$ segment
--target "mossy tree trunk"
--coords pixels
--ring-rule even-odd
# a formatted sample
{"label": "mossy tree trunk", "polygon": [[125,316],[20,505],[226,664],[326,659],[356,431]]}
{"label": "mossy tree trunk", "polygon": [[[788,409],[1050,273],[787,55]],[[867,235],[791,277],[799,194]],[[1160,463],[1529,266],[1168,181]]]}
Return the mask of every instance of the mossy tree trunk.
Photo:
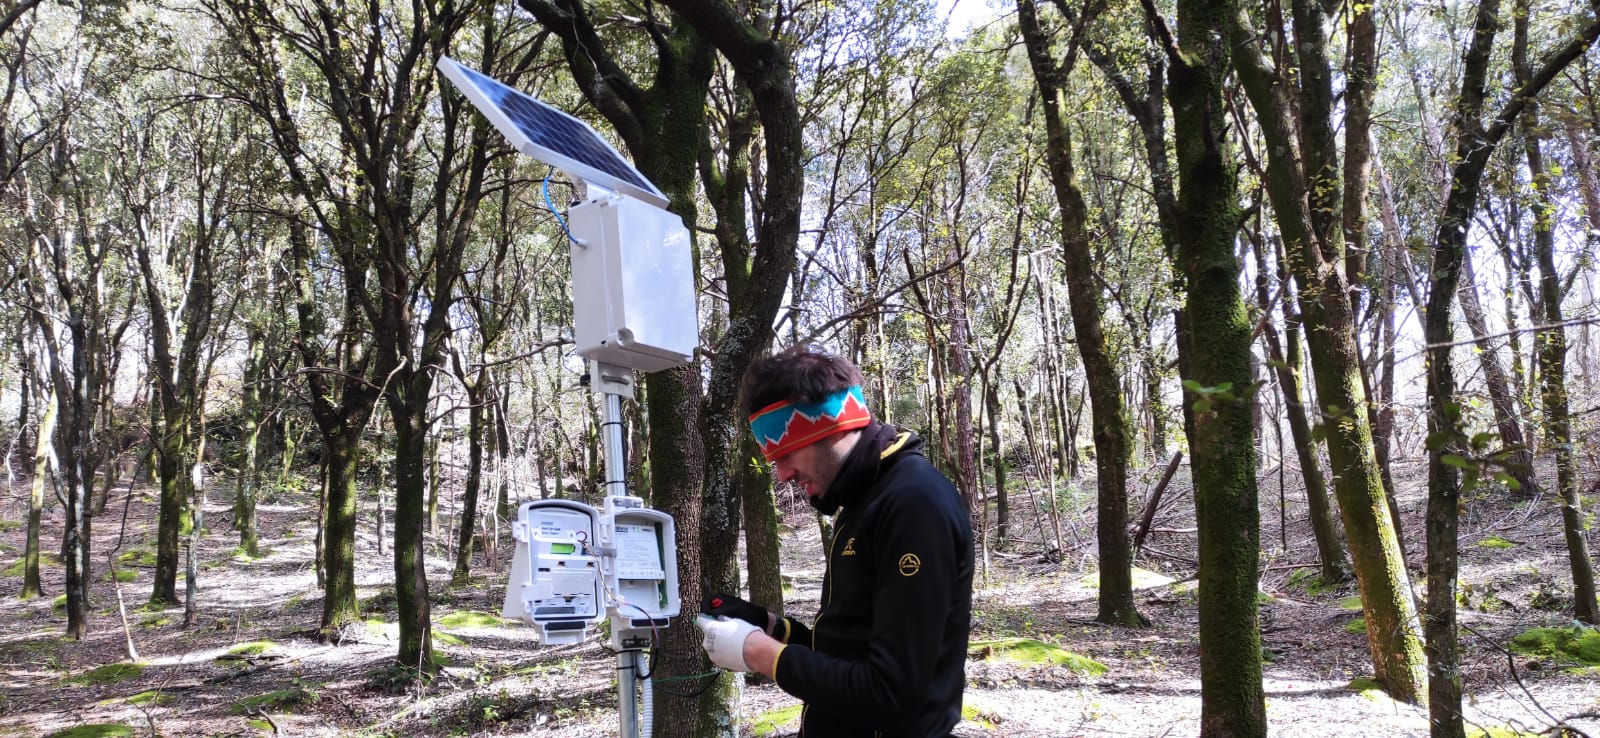
{"label": "mossy tree trunk", "polygon": [[345,625],[359,620],[360,613],[355,591],[354,565],[358,491],[356,478],[359,449],[359,432],[334,430],[323,434],[323,452],[326,466],[322,531],[323,609],[318,629],[323,640],[335,642],[339,639],[338,631]]}
{"label": "mossy tree trunk", "polygon": [[[1467,253],[1468,233],[1477,204],[1482,176],[1495,149],[1537,95],[1572,61],[1582,55],[1600,34],[1600,21],[1591,22],[1549,55],[1537,70],[1523,69],[1513,93],[1487,127],[1484,120],[1493,43],[1501,27],[1500,0],[1480,0],[1469,45],[1462,58],[1462,81],[1455,109],[1455,162],[1435,238],[1429,298],[1425,320],[1429,450],[1427,650],[1430,676],[1429,691],[1431,734],[1437,738],[1461,738],[1465,733],[1458,651],[1456,610],[1461,469],[1474,454],[1462,431],[1462,417],[1450,354],[1454,339],[1452,310]],[[1515,58],[1526,60],[1528,5],[1518,2]]]}
{"label": "mossy tree trunk", "polygon": [[[522,0],[518,3],[561,40],[568,68],[586,97],[619,134],[638,169],[669,197],[669,209],[692,227],[698,222],[694,182],[706,133],[707,98],[714,67],[714,50],[699,29],[676,11],[652,20],[653,70],[628,70],[597,32],[587,7],[578,0]],[[731,495],[732,434],[721,415],[711,422],[708,436],[703,404],[715,401],[735,402],[717,382],[716,363],[722,361],[720,347],[712,371],[712,393],[702,397],[700,368],[694,365],[647,374],[643,383],[647,407],[653,504],[676,518],[680,596],[688,609],[701,598],[701,585],[730,590],[737,577],[731,545],[723,555],[706,556],[707,536],[737,536],[738,498]],[[664,738],[681,738],[706,734],[703,725],[727,723],[730,679],[724,678],[699,697],[699,708],[673,691],[660,690],[654,730]],[[668,629],[663,647],[670,651],[691,653],[698,649],[698,635],[689,617],[676,619]],[[655,666],[660,679],[702,671],[693,660],[666,660]],[[635,71],[648,71],[652,83],[647,87],[635,82]]]}
{"label": "mossy tree trunk", "polygon": [[[1334,482],[1364,608],[1376,678],[1394,698],[1413,703],[1422,700],[1425,681],[1421,634],[1400,543],[1375,455],[1348,281],[1345,277],[1336,204],[1327,200],[1339,196],[1326,115],[1326,42],[1319,8],[1298,9],[1309,18],[1294,25],[1302,63],[1322,72],[1311,76],[1304,90],[1290,90],[1274,84],[1277,73],[1253,44],[1260,37],[1239,17],[1229,18],[1239,78],[1258,116],[1268,154],[1265,170],[1266,187],[1299,289],[1299,299]],[[1297,107],[1296,101],[1319,103]],[[1303,49],[1321,44],[1313,53]]]}
{"label": "mossy tree trunk", "polygon": [[781,615],[785,612],[780,561],[779,519],[769,467],[762,457],[752,434],[741,434],[739,455],[735,462],[734,484],[740,495],[747,556],[747,582],[751,601]]}
{"label": "mossy tree trunk", "polygon": [[[193,499],[195,491],[189,472],[198,457],[199,415],[203,408],[202,381],[194,375],[198,370],[200,344],[207,326],[190,324],[185,328],[182,353],[175,358],[171,350],[163,297],[147,297],[151,316],[152,370],[159,400],[159,426],[155,428],[156,469],[160,488],[155,579],[150,602],[157,605],[178,604],[175,588],[182,539],[190,536],[197,525]],[[146,292],[156,294],[155,277],[150,269],[148,251],[141,249]],[[206,314],[199,322],[209,324],[210,298],[191,295],[185,299],[204,301]],[[191,344],[191,337],[196,330],[199,334]]]}
{"label": "mossy tree trunk", "polygon": [[1059,227],[1069,306],[1090,400],[1095,452],[1097,495],[1097,538],[1099,553],[1099,622],[1138,627],[1144,620],[1135,607],[1131,580],[1132,548],[1129,538],[1127,480],[1130,429],[1115,358],[1104,334],[1102,302],[1090,248],[1087,205],[1076,181],[1071,139],[1062,105],[1067,89],[1067,75],[1077,59],[1079,40],[1069,41],[1065,58],[1057,62],[1033,0],[1018,0],[1019,20],[1040,98],[1046,129],[1046,157],[1061,216]]}
{"label": "mossy tree trunk", "polygon": [[[796,95],[795,69],[785,43],[768,24],[772,17],[758,12],[751,17],[724,0],[671,0],[666,4],[692,21],[702,39],[716,46],[750,94],[763,133],[760,201],[753,244],[743,239],[718,239],[729,296],[729,326],[717,342],[709,389],[699,412],[705,445],[707,528],[719,529],[702,540],[702,556],[711,561],[733,561],[736,539],[723,511],[734,510],[738,495],[729,482],[728,471],[738,447],[730,436],[747,433],[735,390],[748,366],[768,347],[774,320],[795,265],[804,179],[801,118]],[[710,694],[701,698],[701,731],[709,728],[708,718],[727,715],[728,705]],[[744,166],[744,152],[726,151],[725,172]],[[733,583],[729,571],[707,576],[704,580],[713,587]],[[724,192],[719,218],[736,202],[737,190]]]}
{"label": "mossy tree trunk", "polygon": [[[1284,401],[1284,413],[1290,429],[1306,494],[1309,516],[1319,554],[1320,576],[1324,583],[1338,583],[1350,578],[1350,570],[1333,518],[1317,448],[1306,414],[1300,367],[1298,330],[1291,327],[1287,338],[1291,343],[1285,346],[1272,319],[1273,306],[1269,293],[1269,281],[1264,239],[1257,235],[1252,237],[1256,269],[1255,289],[1258,303],[1263,315],[1261,330]],[[1286,277],[1285,270],[1279,269],[1280,278]]]}
{"label": "mossy tree trunk", "polygon": [[1008,461],[1006,457],[1006,449],[1000,434],[1000,427],[1003,422],[1004,412],[999,400],[999,393],[994,379],[987,379],[984,383],[984,398],[987,416],[987,426],[992,454],[992,465],[995,482],[995,523],[991,547],[997,550],[1006,550],[1010,547],[1008,541],[1011,531],[1011,510],[1007,483]]}
{"label": "mossy tree trunk", "polygon": [[[472,238],[488,170],[491,131],[489,125],[462,96],[441,96],[443,146],[438,161],[424,161],[420,147],[396,153],[393,161],[378,155],[361,163],[374,190],[372,217],[377,233],[374,266],[380,292],[375,319],[377,351],[375,366],[381,376],[390,377],[383,396],[396,437],[393,465],[395,485],[394,547],[393,554],[399,626],[397,664],[419,675],[436,673],[440,665],[434,659],[426,553],[427,443],[433,425],[429,410],[434,380],[448,360],[451,320],[469,242]],[[432,17],[406,17],[408,48],[392,61],[395,74],[385,107],[374,113],[369,125],[396,141],[416,141],[428,108],[434,104],[435,64],[470,17],[479,17],[484,63],[499,57],[502,45],[513,41],[510,27],[491,13],[472,16],[471,7],[444,6]],[[453,173],[450,186],[433,189],[430,200],[421,200],[412,169],[431,165]],[[433,231],[423,237],[412,230],[416,209],[434,210]],[[391,42],[381,33],[362,38],[375,57]],[[368,84],[360,74],[340,80],[346,94],[356,94]],[[415,313],[414,294],[426,295],[426,313]],[[374,28],[391,20],[370,18]],[[418,261],[429,267],[420,271],[411,266]]]}
{"label": "mossy tree trunk", "polygon": [[1179,0],[1176,41],[1149,0],[1144,5],[1170,67],[1167,93],[1173,114],[1177,170],[1176,263],[1186,296],[1179,337],[1186,396],[1199,544],[1199,601],[1202,705],[1201,736],[1253,737],[1266,735],[1258,613],[1259,521],[1249,387],[1250,328],[1239,285],[1240,265],[1233,249],[1241,222],[1234,162],[1228,141],[1223,89],[1232,61],[1226,30],[1240,9],[1233,0]]}
{"label": "mossy tree trunk", "polygon": [[[359,618],[354,595],[354,549],[356,494],[355,467],[361,435],[371,417],[383,377],[371,382],[370,323],[363,309],[365,284],[371,264],[358,248],[372,236],[354,216],[355,202],[344,196],[323,198],[332,185],[318,168],[303,159],[304,149],[291,102],[289,71],[278,66],[280,43],[292,33],[269,10],[246,0],[233,0],[215,7],[221,25],[255,68],[251,84],[238,92],[266,122],[292,188],[304,203],[304,217],[289,220],[290,287],[293,291],[296,322],[294,346],[302,365],[309,411],[322,442],[321,506],[319,582],[325,595],[319,626],[320,638],[336,641],[338,628]],[[313,244],[313,231],[304,220],[317,222],[316,234],[338,262],[341,279],[336,300],[318,291],[322,283],[313,273],[325,258],[322,244]],[[283,475],[288,476],[294,456],[294,434],[286,428]],[[330,328],[328,312],[337,314],[338,331]]]}

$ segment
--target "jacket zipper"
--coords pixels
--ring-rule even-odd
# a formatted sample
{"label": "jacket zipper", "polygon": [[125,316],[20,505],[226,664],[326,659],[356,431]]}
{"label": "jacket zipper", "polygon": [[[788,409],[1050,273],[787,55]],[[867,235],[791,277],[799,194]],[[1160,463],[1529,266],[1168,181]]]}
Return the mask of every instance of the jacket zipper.
{"label": "jacket zipper", "polygon": [[[829,547],[827,566],[828,589],[824,603],[824,610],[831,602],[833,580],[831,568],[834,558],[834,551],[843,521],[844,511],[840,510],[838,517],[840,524],[835,528],[834,535]],[[885,459],[892,455],[902,447],[910,439],[910,434],[902,432],[892,444],[880,453],[880,458]],[[799,738],[804,738],[806,721],[809,705],[802,705],[801,726],[799,733]],[[821,617],[820,612],[818,617],[812,624],[812,650],[816,652],[816,639]],[[874,738],[881,738],[881,731],[874,730]]]}

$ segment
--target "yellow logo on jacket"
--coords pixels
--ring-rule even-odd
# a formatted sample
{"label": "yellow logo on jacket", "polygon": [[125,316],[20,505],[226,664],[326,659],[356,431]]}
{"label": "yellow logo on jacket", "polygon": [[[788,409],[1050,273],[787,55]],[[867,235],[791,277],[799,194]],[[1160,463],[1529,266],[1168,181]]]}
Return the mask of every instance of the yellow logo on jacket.
{"label": "yellow logo on jacket", "polygon": [[853,548],[853,545],[855,538],[853,537],[848,539],[841,553],[841,557],[852,556],[857,555]]}
{"label": "yellow logo on jacket", "polygon": [[908,553],[900,557],[898,564],[899,571],[902,576],[909,577],[915,575],[920,571],[921,565],[920,559],[916,554]]}

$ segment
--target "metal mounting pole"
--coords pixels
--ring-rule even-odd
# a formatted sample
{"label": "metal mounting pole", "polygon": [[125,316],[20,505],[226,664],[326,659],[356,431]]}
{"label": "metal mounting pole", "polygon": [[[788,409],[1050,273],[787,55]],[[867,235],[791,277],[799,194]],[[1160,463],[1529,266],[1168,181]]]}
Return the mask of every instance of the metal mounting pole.
{"label": "metal mounting pole", "polygon": [[[633,398],[632,371],[627,368],[591,361],[591,388],[602,395],[604,404],[601,428],[605,477],[603,493],[604,497],[627,496],[622,409],[622,397]],[[617,654],[618,698],[621,738],[635,738],[639,735],[637,681],[639,652],[624,649]]]}

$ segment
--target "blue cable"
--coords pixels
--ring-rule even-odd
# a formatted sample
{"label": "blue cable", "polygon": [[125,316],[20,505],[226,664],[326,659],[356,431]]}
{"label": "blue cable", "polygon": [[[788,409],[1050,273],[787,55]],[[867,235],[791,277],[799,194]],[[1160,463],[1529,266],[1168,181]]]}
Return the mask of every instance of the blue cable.
{"label": "blue cable", "polygon": [[569,229],[566,221],[561,214],[555,207],[551,198],[549,188],[550,178],[553,173],[553,165],[547,170],[547,174],[543,181],[543,195],[548,209],[556,218],[562,229],[568,238],[575,243],[578,241],[572,235]]}

